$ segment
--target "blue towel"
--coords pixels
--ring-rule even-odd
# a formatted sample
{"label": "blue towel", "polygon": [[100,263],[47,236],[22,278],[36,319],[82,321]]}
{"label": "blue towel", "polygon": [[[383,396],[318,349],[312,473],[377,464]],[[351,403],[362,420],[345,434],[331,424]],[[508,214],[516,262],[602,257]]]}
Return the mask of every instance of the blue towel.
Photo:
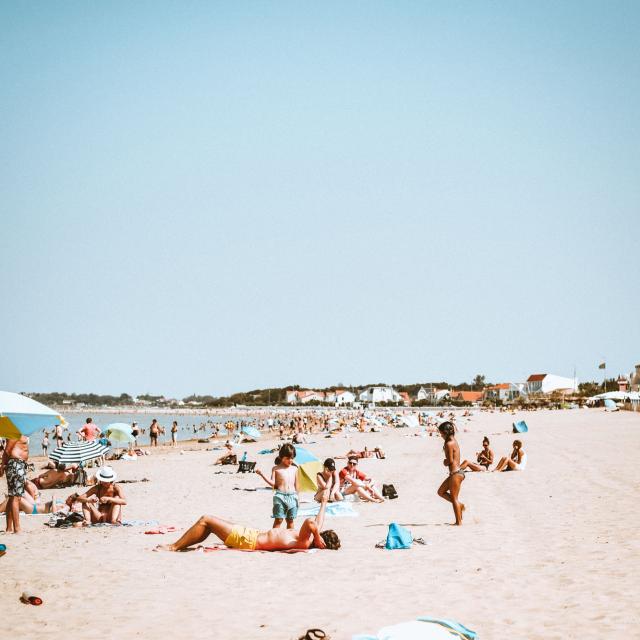
{"label": "blue towel", "polygon": [[477,633],[465,627],[465,626],[458,622],[446,619],[437,619],[425,616],[417,618],[420,621],[435,623],[455,631],[468,640],[474,640],[478,637]]}
{"label": "blue towel", "polygon": [[[355,517],[359,515],[353,508],[350,503],[338,502],[328,504],[325,512],[327,516],[336,517]],[[308,518],[313,517],[319,513],[320,505],[314,505],[316,506],[302,508],[298,510],[298,517]]]}
{"label": "blue towel", "polygon": [[[402,623],[390,627],[386,627],[376,635],[363,634],[359,634],[352,636],[352,640],[391,640],[395,637],[400,638],[408,638],[408,631],[407,627],[412,627],[412,634],[410,637],[416,640],[423,638],[433,637],[433,634],[429,633],[429,627],[425,624],[424,633],[418,631],[416,623]],[[446,629],[451,631],[451,638],[462,638],[465,640],[477,640],[477,634],[460,623],[451,620],[426,617],[420,617],[414,622],[424,622],[430,624],[440,625]]]}

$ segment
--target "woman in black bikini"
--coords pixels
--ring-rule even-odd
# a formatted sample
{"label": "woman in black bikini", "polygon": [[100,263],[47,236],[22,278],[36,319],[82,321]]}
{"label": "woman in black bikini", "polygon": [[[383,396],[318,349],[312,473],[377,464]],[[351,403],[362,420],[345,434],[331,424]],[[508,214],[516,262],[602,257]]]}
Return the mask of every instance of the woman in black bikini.
{"label": "woman in black bikini", "polygon": [[440,497],[448,501],[452,504],[456,522],[454,524],[460,526],[462,523],[462,514],[466,506],[458,500],[461,484],[465,477],[464,472],[460,468],[460,449],[454,435],[455,431],[453,424],[447,421],[442,423],[438,428],[441,435],[445,442],[444,446],[445,458],[443,464],[449,468],[449,475],[443,482],[437,492]]}

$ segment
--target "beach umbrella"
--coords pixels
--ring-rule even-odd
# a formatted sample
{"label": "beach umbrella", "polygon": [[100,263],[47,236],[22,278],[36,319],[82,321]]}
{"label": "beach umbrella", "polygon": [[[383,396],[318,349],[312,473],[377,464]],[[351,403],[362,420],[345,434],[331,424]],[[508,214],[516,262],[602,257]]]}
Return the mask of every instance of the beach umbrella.
{"label": "beach umbrella", "polygon": [[66,443],[54,450],[48,457],[57,463],[72,464],[77,464],[86,462],[104,456],[109,449],[109,447],[101,445],[98,440],[91,440],[72,443]]}
{"label": "beach umbrella", "polygon": [[298,468],[298,483],[300,492],[308,491],[313,492],[317,491],[318,487],[316,480],[317,473],[323,470],[323,464],[318,458],[306,449],[296,446],[296,454],[294,461]]}
{"label": "beach umbrella", "polygon": [[129,443],[133,442],[134,438],[132,434],[132,426],[126,423],[113,423],[104,427],[104,431],[109,439],[114,442]]}
{"label": "beach umbrella", "polygon": [[0,391],[0,437],[12,439],[18,439],[22,435],[28,436],[42,429],[52,427],[58,424],[66,424],[58,412],[38,402],[20,394],[10,392]]}
{"label": "beach umbrella", "polygon": [[242,429],[242,433],[246,436],[253,439],[253,440],[257,440],[261,438],[261,433],[256,427],[248,426],[244,426]]}
{"label": "beach umbrella", "polygon": [[420,426],[418,417],[414,415],[405,415],[400,418],[398,426],[405,426],[411,428],[416,428]]}

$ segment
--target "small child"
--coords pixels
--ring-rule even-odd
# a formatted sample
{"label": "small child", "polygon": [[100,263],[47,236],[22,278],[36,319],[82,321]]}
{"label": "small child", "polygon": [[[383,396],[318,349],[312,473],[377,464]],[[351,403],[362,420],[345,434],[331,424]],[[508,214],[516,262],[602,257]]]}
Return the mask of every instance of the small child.
{"label": "small child", "polygon": [[43,456],[47,456],[48,452],[49,442],[48,432],[46,431],[45,430],[44,435],[42,442],[42,446]]}
{"label": "small child", "polygon": [[296,453],[295,446],[286,442],[280,449],[269,479],[259,470],[255,471],[268,485],[275,489],[273,500],[273,528],[279,528],[284,518],[286,520],[288,529],[294,529],[294,520],[297,515],[298,507],[298,488],[297,466],[293,463]]}

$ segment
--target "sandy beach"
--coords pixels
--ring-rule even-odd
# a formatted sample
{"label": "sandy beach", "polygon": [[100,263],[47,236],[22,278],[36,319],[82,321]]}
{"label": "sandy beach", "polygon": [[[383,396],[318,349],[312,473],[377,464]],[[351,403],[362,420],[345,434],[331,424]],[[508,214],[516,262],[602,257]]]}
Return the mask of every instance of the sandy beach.
{"label": "sandy beach", "polygon": [[[0,618],[13,620],[9,628],[13,638],[46,638],[71,633],[86,638],[149,638],[153,637],[294,640],[311,627],[323,628],[333,639],[349,638],[356,633],[375,633],[380,627],[424,615],[456,619],[477,632],[480,639],[515,638],[533,639],[638,637],[637,573],[640,567],[637,502],[640,482],[633,472],[640,436],[640,413],[604,413],[601,409],[510,414],[479,413],[469,421],[459,420],[462,456],[473,459],[484,434],[490,436],[497,457],[511,452],[511,421],[525,418],[531,430],[521,438],[530,460],[523,473],[467,473],[460,497],[468,505],[463,527],[453,527],[451,507],[435,495],[444,474],[441,439],[415,436],[409,428],[325,438],[320,434],[306,447],[321,458],[344,454],[350,447],[381,446],[388,455],[386,460],[366,459],[360,465],[379,483],[394,483],[400,498],[381,505],[353,503],[358,518],[328,518],[325,526],[338,531],[343,549],[303,554],[221,552],[153,553],[154,545],[173,541],[178,535],[144,535],[145,527],[107,527],[57,530],[43,526],[46,516],[22,516],[22,535],[0,535],[9,550],[0,560]],[[235,474],[235,468],[211,466],[217,452],[205,451],[205,445],[185,444],[175,451],[165,447],[135,462],[114,461],[120,479],[150,481],[123,485],[128,501],[125,519],[155,520],[182,531],[204,512],[263,529],[270,528],[271,492],[233,490],[263,486],[258,476]],[[401,551],[378,550],[373,546],[386,536],[388,523],[402,523],[429,545]],[[245,446],[250,455],[266,473],[271,467],[273,455],[256,455],[265,442]],[[42,607],[27,607],[19,602],[19,595],[28,589],[44,599]],[[43,491],[43,498],[64,497],[74,490]]]}

